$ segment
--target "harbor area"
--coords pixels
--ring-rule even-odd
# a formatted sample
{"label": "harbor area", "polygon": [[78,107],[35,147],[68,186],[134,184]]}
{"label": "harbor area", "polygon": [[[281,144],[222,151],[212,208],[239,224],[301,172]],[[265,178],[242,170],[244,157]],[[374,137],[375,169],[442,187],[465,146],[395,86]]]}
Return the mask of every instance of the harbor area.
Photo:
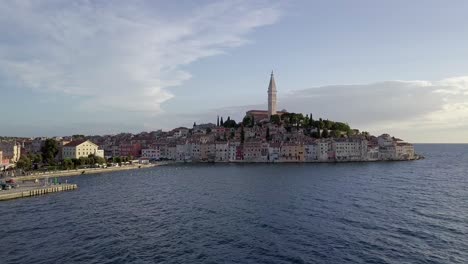
{"label": "harbor area", "polygon": [[56,179],[50,183],[48,179],[31,181],[19,181],[12,179],[0,182],[0,201],[42,195],[59,192],[74,190],[78,188],[77,184],[67,183],[69,182],[62,183]]}

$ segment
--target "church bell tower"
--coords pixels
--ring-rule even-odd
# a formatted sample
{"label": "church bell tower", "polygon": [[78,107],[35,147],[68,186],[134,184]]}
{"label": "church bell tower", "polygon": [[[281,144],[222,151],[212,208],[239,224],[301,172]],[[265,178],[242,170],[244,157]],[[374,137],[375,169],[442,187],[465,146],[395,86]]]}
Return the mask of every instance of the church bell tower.
{"label": "church bell tower", "polygon": [[268,89],[268,113],[269,117],[270,117],[277,114],[277,110],[276,106],[277,102],[277,94],[276,83],[275,83],[273,71],[271,73],[270,81]]}

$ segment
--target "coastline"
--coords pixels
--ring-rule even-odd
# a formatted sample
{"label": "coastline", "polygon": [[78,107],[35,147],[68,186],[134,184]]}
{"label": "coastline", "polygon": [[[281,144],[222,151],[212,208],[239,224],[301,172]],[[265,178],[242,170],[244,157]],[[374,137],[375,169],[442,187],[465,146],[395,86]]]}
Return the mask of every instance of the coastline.
{"label": "coastline", "polygon": [[166,165],[171,163],[165,162],[164,163],[148,164],[144,164],[130,165],[119,167],[97,168],[77,169],[65,171],[55,171],[48,172],[29,175],[24,176],[8,177],[19,181],[29,181],[39,179],[60,177],[64,177],[84,175],[91,174],[98,174],[110,172],[124,171],[129,170],[142,169],[149,168]]}
{"label": "coastline", "polygon": [[120,167],[95,168],[77,169],[62,171],[53,171],[23,176],[9,177],[18,181],[30,181],[38,179],[61,177],[69,177],[74,176],[105,173],[130,170],[143,169],[174,164],[208,164],[206,163],[214,164],[260,164],[258,163],[267,164],[293,164],[304,163],[308,164],[335,163],[348,163],[387,162],[410,161],[414,161],[424,159],[423,155],[419,155],[412,159],[392,160],[345,160],[337,161],[339,160],[321,161],[282,161],[278,162],[266,161],[231,161],[227,162],[205,161],[171,161],[149,164],[144,164],[128,165]]}

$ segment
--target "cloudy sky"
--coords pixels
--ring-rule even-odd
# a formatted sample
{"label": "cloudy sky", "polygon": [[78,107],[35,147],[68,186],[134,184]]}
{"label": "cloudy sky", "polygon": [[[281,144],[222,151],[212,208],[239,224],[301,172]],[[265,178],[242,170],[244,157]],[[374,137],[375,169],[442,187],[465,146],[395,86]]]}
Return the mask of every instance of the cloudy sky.
{"label": "cloudy sky", "polygon": [[275,70],[280,108],[349,123],[353,127],[376,134],[386,132],[412,142],[468,142],[468,10],[468,1],[408,0],[376,1],[371,0],[275,1],[232,0],[226,1],[110,1],[6,0],[0,2],[0,136],[44,136],[148,131],[204,122],[214,122],[218,114],[240,119],[245,111],[252,108],[266,108],[266,93],[270,71]]}

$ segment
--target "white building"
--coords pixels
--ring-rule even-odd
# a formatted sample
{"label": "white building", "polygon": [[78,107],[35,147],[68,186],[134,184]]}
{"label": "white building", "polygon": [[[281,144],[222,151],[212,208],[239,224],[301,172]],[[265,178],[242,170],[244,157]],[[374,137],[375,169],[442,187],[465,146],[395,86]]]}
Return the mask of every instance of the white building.
{"label": "white building", "polygon": [[375,161],[379,160],[379,148],[380,147],[376,146],[369,145],[367,149],[367,156],[366,160],[371,161]]}
{"label": "white building", "polygon": [[170,160],[176,160],[177,155],[176,146],[177,145],[168,145],[166,149],[166,158]]}
{"label": "white building", "polygon": [[187,137],[189,133],[189,129],[187,128],[180,127],[182,128],[178,128],[173,130],[174,132],[174,137],[176,138]]}
{"label": "white building", "polygon": [[190,158],[191,154],[191,145],[189,144],[184,143],[180,143],[176,145],[176,155],[175,159],[178,161],[188,161],[192,158]]}
{"label": "white building", "polygon": [[196,142],[192,142],[194,143],[191,143],[191,160],[193,161],[197,161],[201,160],[201,150],[200,143]]}
{"label": "white building", "polygon": [[316,143],[309,143],[304,146],[305,148],[305,160],[308,161],[317,161],[318,159],[319,145]]}
{"label": "white building", "polygon": [[270,143],[268,148],[269,160],[271,162],[278,162],[280,157],[281,149],[281,143]]}
{"label": "white building", "polygon": [[331,150],[331,145],[329,141],[322,140],[317,143],[317,157],[319,161],[328,161],[329,159],[329,153]]}
{"label": "white building", "polygon": [[229,160],[229,147],[228,142],[217,142],[215,145],[215,161],[218,162],[228,162]]}
{"label": "white building", "polygon": [[334,151],[335,159],[338,161],[356,161],[363,160],[367,158],[367,140],[355,139],[343,139],[345,140],[332,141],[332,151]]}
{"label": "white building", "polygon": [[104,158],[104,150],[100,150],[98,145],[88,140],[75,140],[77,141],[72,141],[62,147],[62,156],[64,159],[67,158],[75,158],[77,159],[81,157],[88,157],[89,155],[93,155],[97,157],[101,157]]}
{"label": "white building", "polygon": [[159,146],[153,146],[155,147],[144,149],[142,149],[142,158],[146,158],[152,160],[157,160],[161,159],[161,152]]}
{"label": "white building", "polygon": [[231,141],[229,144],[229,151],[228,149],[229,154],[228,155],[229,161],[236,161],[237,159],[237,150],[241,143],[239,142],[241,141]]}

